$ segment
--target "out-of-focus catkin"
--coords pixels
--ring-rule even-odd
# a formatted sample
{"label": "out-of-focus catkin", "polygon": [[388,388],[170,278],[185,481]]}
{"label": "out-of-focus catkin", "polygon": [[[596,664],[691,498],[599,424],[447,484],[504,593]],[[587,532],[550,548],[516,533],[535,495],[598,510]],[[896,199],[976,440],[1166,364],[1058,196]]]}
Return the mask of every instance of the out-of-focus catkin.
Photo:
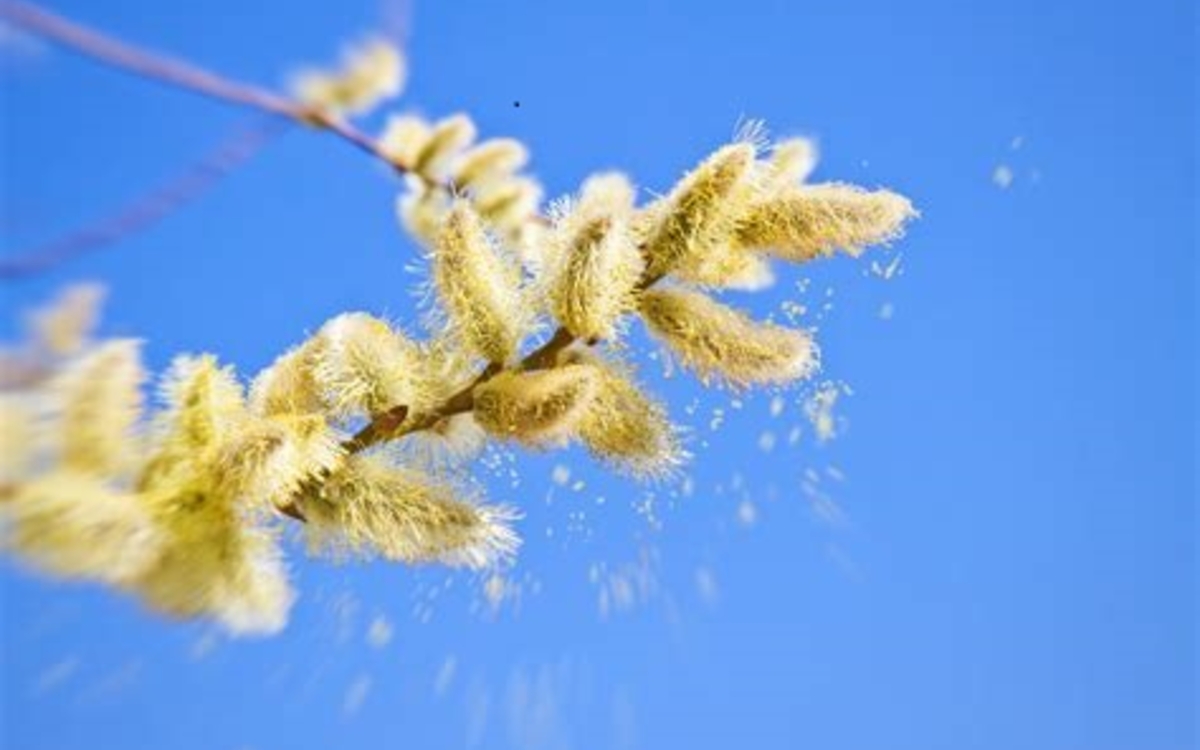
{"label": "out-of-focus catkin", "polygon": [[61,447],[61,459],[64,465],[78,471],[100,476],[112,475],[130,466],[136,458],[134,431],[142,410],[141,386],[145,378],[140,359],[140,342],[133,340],[111,340],[91,349],[69,364],[59,373],[53,385],[59,414],[57,434]]}
{"label": "out-of-focus catkin", "polygon": [[385,39],[371,38],[347,49],[343,56],[340,69],[334,71],[316,70],[303,71],[293,78],[291,90],[299,101],[324,114],[335,116],[364,114],[381,102],[399,95],[404,87],[407,71],[405,58],[399,49]]}
{"label": "out-of-focus catkin", "polygon": [[414,172],[439,181],[445,178],[451,163],[475,140],[476,128],[470,117],[460,113],[440,120],[432,128],[427,139],[417,151],[412,167]]}
{"label": "out-of-focus catkin", "polygon": [[468,347],[491,362],[506,363],[513,357],[525,330],[527,316],[522,297],[520,268],[511,258],[504,256],[485,231],[474,210],[466,201],[458,201],[443,222],[432,257],[432,275],[435,288],[447,314],[451,328]]}
{"label": "out-of-focus catkin", "polygon": [[13,486],[28,477],[36,465],[42,436],[36,416],[36,405],[19,395],[0,392],[0,486]]}
{"label": "out-of-focus catkin", "polygon": [[162,389],[169,407],[161,418],[158,444],[138,482],[139,497],[163,538],[159,553],[131,584],[147,603],[165,613],[181,617],[212,616],[236,632],[274,632],[283,626],[293,598],[274,533],[261,526],[240,493],[231,487],[222,458],[246,427],[248,417],[237,382],[229,368],[221,368],[211,356],[177,358]]}
{"label": "out-of-focus catkin", "polygon": [[50,304],[30,315],[28,321],[35,345],[40,349],[53,356],[69,356],[77,353],[83,348],[97,323],[99,308],[105,297],[105,289],[97,284],[76,284],[65,289]]}
{"label": "out-of-focus catkin", "polygon": [[100,478],[64,468],[22,483],[0,509],[5,528],[0,533],[0,545],[13,550],[37,568],[62,577],[95,580],[117,585],[126,585],[146,568],[158,553],[162,539],[150,516],[134,495],[115,490]]}
{"label": "out-of-focus catkin", "polygon": [[414,168],[419,155],[429,140],[432,128],[431,124],[422,117],[407,114],[403,115],[393,115],[388,118],[378,142],[379,149],[392,163],[403,165],[410,169]]}
{"label": "out-of-focus catkin", "polygon": [[454,182],[459,189],[470,189],[509,177],[525,166],[529,159],[528,149],[519,141],[511,138],[494,138],[483,142],[464,152],[460,157],[454,169]]}
{"label": "out-of-focus catkin", "polygon": [[157,416],[159,437],[158,448],[159,462],[151,461],[147,468],[150,473],[162,468],[162,463],[177,461],[194,461],[210,454],[214,447],[226,440],[244,423],[245,409],[241,388],[230,368],[220,366],[215,357],[208,355],[195,356],[181,355],[175,359],[160,385],[160,394],[167,408]]}
{"label": "out-of-focus catkin", "polygon": [[738,229],[738,240],[743,247],[762,250],[785,260],[802,262],[829,255],[839,248],[856,257],[867,246],[890,242],[902,235],[906,222],[918,215],[910,201],[899,194],[886,190],[869,191],[845,184],[823,184],[819,185],[792,187],[754,205]]}
{"label": "out-of-focus catkin", "polygon": [[477,422],[489,434],[502,439],[511,439],[532,446],[541,446],[561,441],[573,436],[595,393],[598,378],[596,368],[585,364],[575,364],[552,369],[526,372],[503,371],[474,390],[474,414]]}
{"label": "out-of-focus catkin", "polygon": [[782,384],[810,376],[817,365],[815,344],[807,333],[767,323],[759,323],[701,293],[680,289],[649,291],[643,295],[639,309],[651,332],[668,346],[684,365],[695,372],[706,382],[716,379],[735,387],[763,384]]}
{"label": "out-of-focus catkin", "polygon": [[509,177],[486,182],[478,186],[474,193],[474,202],[477,212],[487,223],[504,236],[510,238],[518,238],[527,223],[533,220],[537,213],[542,197],[543,191],[541,186],[536,180],[526,177]]}

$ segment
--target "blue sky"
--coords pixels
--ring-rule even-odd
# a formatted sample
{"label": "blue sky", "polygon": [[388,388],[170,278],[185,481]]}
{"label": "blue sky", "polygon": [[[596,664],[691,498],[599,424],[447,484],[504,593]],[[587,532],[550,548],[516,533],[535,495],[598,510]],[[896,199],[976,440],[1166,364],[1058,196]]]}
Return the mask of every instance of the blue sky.
{"label": "blue sky", "polygon": [[[591,171],[618,166],[657,191],[728,137],[741,117],[763,117],[776,133],[816,135],[825,153],[816,178],[889,186],[910,195],[925,215],[893,253],[785,270],[773,291],[734,300],[765,315],[798,300],[819,329],[828,379],[852,391],[838,401],[839,437],[819,445],[792,393],[773,417],[770,394],[733,400],[679,378],[652,381],[695,430],[692,493],[668,486],[648,491],[606,474],[576,452],[516,459],[514,476],[480,467],[492,496],[526,509],[516,598],[489,612],[473,577],[381,565],[336,566],[294,558],[302,596],[288,631],[269,641],[227,641],[205,626],[164,623],[106,591],[56,584],[4,565],[1,743],[10,748],[301,748],[356,747],[1184,750],[1196,742],[1196,376],[1195,7],[1191,2],[836,2],[607,2],[414,3],[410,26],[411,83],[400,106],[436,116],[467,110],[486,134],[523,138],[551,196],[570,191]],[[103,279],[112,289],[107,331],[144,337],[155,368],[180,351],[213,350],[249,374],[335,313],[358,308],[411,320],[414,248],[393,221],[394,179],[358,154],[321,134],[293,131],[205,198],[152,230],[37,280],[3,286],[3,332],[11,336],[18,311],[71,279]],[[5,54],[2,164],[5,248],[14,248],[115,208],[217,141],[245,114],[46,50]],[[276,84],[295,63],[332,58],[340,44],[379,22],[377,3],[54,1],[55,10],[245,79]],[[600,587],[630,580],[633,604],[600,611]],[[869,268],[898,258],[900,273],[886,281]],[[564,487],[551,479],[560,464],[572,473]]]}

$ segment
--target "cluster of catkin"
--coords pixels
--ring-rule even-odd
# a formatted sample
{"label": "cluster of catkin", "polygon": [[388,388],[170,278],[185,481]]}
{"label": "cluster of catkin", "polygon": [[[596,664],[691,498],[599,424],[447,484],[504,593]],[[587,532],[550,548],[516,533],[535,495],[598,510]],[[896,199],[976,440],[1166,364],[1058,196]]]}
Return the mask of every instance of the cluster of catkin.
{"label": "cluster of catkin", "polygon": [[[431,123],[408,115],[391,118],[376,147],[408,177],[398,206],[403,224],[426,249],[431,307],[419,339],[368,313],[347,313],[332,319],[244,385],[211,355],[179,356],[159,384],[156,408],[143,404],[144,373],[136,340],[93,340],[88,336],[98,295],[91,289],[74,289],[32,320],[31,343],[9,355],[0,407],[4,428],[0,489],[3,544],[23,559],[58,576],[94,580],[132,592],[158,610],[182,617],[211,616],[237,632],[271,632],[284,624],[292,597],[280,548],[282,520],[296,519],[312,553],[484,567],[509,559],[518,546],[512,509],[480,503],[463,468],[466,459],[489,439],[545,450],[577,442],[614,469],[645,480],[669,475],[687,456],[665,407],[638,382],[623,339],[636,318],[681,364],[706,382],[737,388],[784,385],[809,377],[817,367],[817,348],[808,332],[754,320],[711,295],[724,288],[755,289],[771,283],[773,260],[801,262],[892,241],[916,212],[903,196],[838,184],[806,184],[816,159],[812,143],[798,138],[766,146],[755,132],[715,151],[666,194],[644,203],[629,178],[614,172],[589,177],[576,194],[543,208],[538,183],[518,173],[528,161],[525,147],[510,138],[475,143],[475,128],[464,114]],[[401,87],[403,58],[376,43],[348,56],[344,71],[303,75],[296,95],[323,118],[354,115]]]}

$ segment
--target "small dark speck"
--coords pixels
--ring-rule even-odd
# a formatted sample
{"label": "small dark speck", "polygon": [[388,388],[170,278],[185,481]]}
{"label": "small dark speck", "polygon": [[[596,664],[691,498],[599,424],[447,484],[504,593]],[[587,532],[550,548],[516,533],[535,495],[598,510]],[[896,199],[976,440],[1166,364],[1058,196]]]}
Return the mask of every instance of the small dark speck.
{"label": "small dark speck", "polygon": [[514,100],[513,105],[515,108],[519,108],[521,106],[520,101],[515,101]]}

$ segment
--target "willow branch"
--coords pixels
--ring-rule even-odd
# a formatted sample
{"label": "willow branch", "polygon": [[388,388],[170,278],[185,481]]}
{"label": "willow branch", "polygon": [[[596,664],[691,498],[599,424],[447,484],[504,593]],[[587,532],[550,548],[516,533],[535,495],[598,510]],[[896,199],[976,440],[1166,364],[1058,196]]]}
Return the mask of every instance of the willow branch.
{"label": "willow branch", "polygon": [[21,0],[4,0],[0,5],[0,18],[20,28],[117,69],[217,99],[287,117],[297,117],[297,105],[265,89],[230,80],[190,63],[134,46]]}
{"label": "willow branch", "polygon": [[114,214],[0,261],[0,280],[11,280],[46,271],[63,262],[119,241],[158,222],[171,213],[197,198],[255,155],[272,140],[284,132],[291,123],[273,116],[240,126],[215,149],[193,164],[177,177],[135,200]]}
{"label": "willow branch", "polygon": [[410,166],[390,157],[375,140],[349,123],[261,87],[227,78],[186,61],[130,44],[21,0],[0,0],[0,19],[112,68],[213,99],[253,109],[328,131],[363,152],[382,161],[400,174],[413,174],[432,186],[453,189],[453,185],[440,185],[413,171]]}
{"label": "willow branch", "polygon": [[[409,410],[407,406],[396,406],[377,416],[350,439],[343,443],[343,447],[349,454],[358,453],[379,443],[398,439],[431,428],[446,418],[471,411],[474,405],[474,390],[505,369],[493,363],[486,368],[473,380],[451,396],[440,406],[416,417],[412,421],[405,423]],[[561,325],[546,342],[523,358],[513,369],[520,370],[536,370],[554,367],[559,354],[580,340]],[[651,288],[663,278],[665,274],[650,274],[645,276],[637,286],[639,292]],[[586,341],[588,347],[599,342]]]}

